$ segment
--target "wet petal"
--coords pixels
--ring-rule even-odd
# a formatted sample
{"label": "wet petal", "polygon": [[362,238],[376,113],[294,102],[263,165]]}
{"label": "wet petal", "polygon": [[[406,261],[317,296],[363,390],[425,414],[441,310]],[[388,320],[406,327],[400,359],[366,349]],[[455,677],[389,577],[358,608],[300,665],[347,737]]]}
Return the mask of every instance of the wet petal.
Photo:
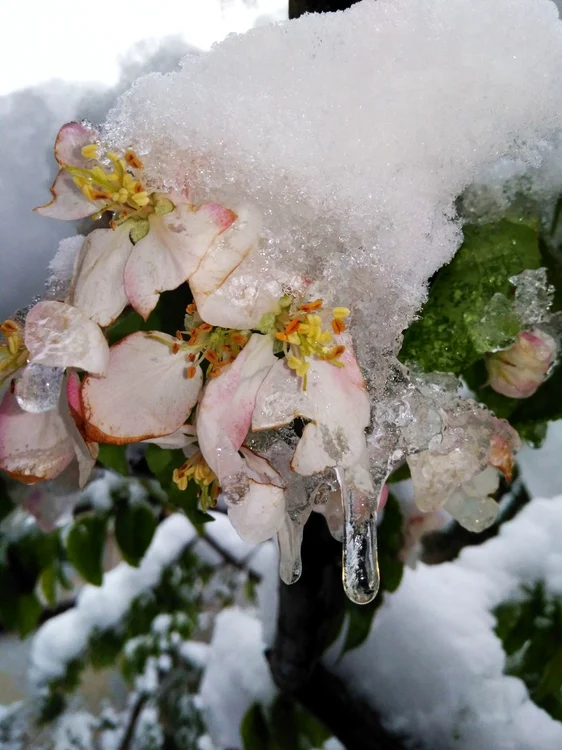
{"label": "wet petal", "polygon": [[163,437],[149,439],[142,442],[155,444],[162,448],[171,450],[178,449],[183,449],[197,442],[197,439],[193,425],[184,425],[174,432]]}
{"label": "wet petal", "polygon": [[142,332],[137,332],[123,339],[111,348],[107,375],[103,378],[87,377],[83,383],[81,392],[86,424],[86,433],[90,440],[119,444],[141,441],[172,434],[184,424],[197,400],[202,382],[202,373],[198,367],[193,378],[187,378],[187,365],[185,352],[172,353],[172,344],[178,340],[163,333],[156,334],[160,341]]}
{"label": "wet petal", "polygon": [[83,156],[81,152],[83,147],[95,142],[99,136],[98,132],[91,124],[84,122],[69,122],[62,126],[59,131],[56,138],[54,150],[54,154],[59,165],[64,166],[85,167],[89,166],[90,161]]}
{"label": "wet petal", "polygon": [[60,169],[50,189],[53,198],[46,204],[38,207],[33,210],[40,215],[46,217],[64,220],[77,220],[93,215],[98,209],[97,204],[88,200],[74,182],[70,174]]}
{"label": "wet petal", "polygon": [[89,318],[103,327],[110,325],[120,314],[128,303],[123,280],[125,267],[133,246],[129,237],[130,227],[128,222],[115,229],[96,229],[87,236],[78,256],[68,301],[84,312]]}
{"label": "wet petal", "polygon": [[198,410],[196,427],[200,449],[206,461],[218,478],[224,493],[232,492],[233,502],[240,500],[247,488],[246,465],[238,452],[250,428],[256,395],[263,380],[276,361],[273,350],[271,337],[253,333],[249,341],[233,363],[225,368],[221,374],[207,383]]}
{"label": "wet petal", "polygon": [[305,427],[292,461],[292,468],[300,474],[309,475],[320,472],[327,468],[353,466],[362,455],[365,445],[365,431],[370,419],[370,408],[369,399],[359,367],[351,346],[350,337],[345,337],[346,349],[340,360],[345,366],[341,368],[321,360],[312,360],[308,376],[307,391],[302,390],[301,382],[289,368],[284,360],[278,360],[258,391],[252,425],[254,430],[269,429],[290,423],[295,417],[303,417],[312,421]]}
{"label": "wet petal", "polygon": [[100,328],[78,309],[67,304],[55,301],[43,301],[34,306],[28,314],[25,322],[24,339],[32,361],[53,367],[73,367],[98,375],[104,375],[108,366],[109,352],[107,343]]}
{"label": "wet petal", "polygon": [[51,479],[59,475],[71,462],[75,456],[72,440],[57,409],[37,414],[24,411],[20,408],[14,395],[8,390],[0,405],[0,468],[16,479],[27,484],[33,484],[39,481]]}
{"label": "wet petal", "polygon": [[279,476],[266,459],[245,447],[241,448],[246,464],[249,483],[247,493],[243,501],[235,505],[229,505],[228,514],[233,526],[241,538],[248,543],[255,544],[263,542],[275,535],[283,527],[285,516],[285,500],[283,487],[279,486],[281,480]]}
{"label": "wet petal", "polygon": [[126,265],[124,279],[127,296],[134,308],[146,319],[157,304],[160,292],[174,289],[190,278],[200,264],[201,260],[218,235],[225,231],[237,217],[235,213],[217,204],[205,204],[197,209],[188,204],[180,204],[170,213],[159,216],[150,215],[150,231],[135,247]]}

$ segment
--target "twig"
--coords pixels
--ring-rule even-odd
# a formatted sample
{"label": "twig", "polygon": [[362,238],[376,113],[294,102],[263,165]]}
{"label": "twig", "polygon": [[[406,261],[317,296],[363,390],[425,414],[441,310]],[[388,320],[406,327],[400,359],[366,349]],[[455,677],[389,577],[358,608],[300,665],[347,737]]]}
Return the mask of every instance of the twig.
{"label": "twig", "polygon": [[119,746],[118,750],[129,750],[138,718],[148,699],[148,693],[139,693],[136,700],[130,715],[128,724],[122,740]]}

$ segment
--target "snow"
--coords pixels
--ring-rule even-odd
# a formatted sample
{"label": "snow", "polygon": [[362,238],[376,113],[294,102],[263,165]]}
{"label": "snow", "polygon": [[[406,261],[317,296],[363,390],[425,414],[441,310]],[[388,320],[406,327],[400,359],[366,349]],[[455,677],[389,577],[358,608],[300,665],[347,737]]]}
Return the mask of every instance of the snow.
{"label": "snow", "polygon": [[532,497],[552,497],[562,493],[562,474],[560,457],[562,456],[562,421],[549,423],[547,436],[543,445],[539,450],[524,446],[517,455],[517,460],[524,483]]}
{"label": "snow", "polygon": [[430,567],[419,564],[415,571],[406,570],[400,587],[396,593],[387,597],[366,643],[333,665],[334,669],[381,712],[390,728],[420,739],[428,747],[451,747],[466,750],[482,747],[498,750],[558,750],[562,744],[562,725],[532,703],[522,681],[504,674],[505,656],[499,640],[493,632],[494,618],[491,612],[499,603],[521,596],[521,586],[543,579],[548,590],[555,595],[562,593],[562,556],[559,551],[559,540],[562,533],[562,500],[561,496],[551,500],[535,499],[511,522],[503,526],[499,536],[477,547],[465,548],[456,562]]}
{"label": "snow", "polygon": [[273,700],[275,689],[264,654],[260,622],[250,613],[236,607],[223,610],[217,617],[209,652],[207,667],[200,688],[200,694],[205,718],[209,732],[216,743],[223,747],[241,747],[239,728],[243,716],[254,702],[258,701],[267,705]]}
{"label": "snow", "polygon": [[178,558],[187,544],[195,538],[196,533],[192,525],[183,515],[175,514],[166,519],[158,528],[148,550],[139,567],[134,569],[123,562],[104,576],[103,584],[100,588],[87,585],[81,590],[75,607],[45,623],[36,634],[31,651],[30,679],[32,684],[39,685],[64,674],[67,662],[80,655],[86,646],[90,635],[94,629],[107,629],[118,623],[126,613],[132,601],[142,593],[157,584],[164,569]]}
{"label": "snow", "polygon": [[164,76],[154,75],[143,78],[123,97],[106,124],[106,137],[114,147],[134,146],[142,156],[154,186],[177,186],[186,174],[196,197],[217,199],[233,207],[246,199],[260,208],[265,224],[261,253],[246,266],[268,275],[272,268],[323,278],[318,292],[330,303],[351,304],[364,364],[378,363],[380,348],[390,349],[424,298],[427,278],[453,255],[461,237],[453,201],[484,167],[506,155],[535,165],[546,140],[561,123],[562,31],[554,4],[540,0],[364,0],[342,14],[308,15],[298,20],[252,30],[244,36],[231,36],[204,55],[186,58],[181,71]]}

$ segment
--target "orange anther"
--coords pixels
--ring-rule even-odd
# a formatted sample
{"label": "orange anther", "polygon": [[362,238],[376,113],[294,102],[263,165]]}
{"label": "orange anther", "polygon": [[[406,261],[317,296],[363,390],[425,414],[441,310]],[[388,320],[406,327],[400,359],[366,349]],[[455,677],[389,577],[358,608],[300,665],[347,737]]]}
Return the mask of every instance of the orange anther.
{"label": "orange anther", "polygon": [[231,335],[231,339],[233,343],[241,347],[243,347],[247,342],[247,337],[239,332],[235,332]]}
{"label": "orange anther", "polygon": [[203,323],[196,329],[203,333],[211,331],[213,327],[209,324],[207,323]]}
{"label": "orange anther", "polygon": [[186,312],[188,315],[192,315],[195,313],[197,309],[195,303],[191,302],[193,303],[189,303],[186,308]]}
{"label": "orange anther", "polygon": [[342,355],[345,350],[345,346],[341,345],[333,347],[325,356],[325,359],[329,360],[338,358]]}
{"label": "orange anther", "polygon": [[346,329],[346,326],[342,319],[333,319],[331,325],[333,330],[335,334],[339,334],[343,333]]}
{"label": "orange anther", "polygon": [[290,335],[292,333],[296,332],[299,326],[301,321],[297,319],[292,319],[285,327],[284,332],[286,335]]}
{"label": "orange anther", "polygon": [[127,150],[124,156],[126,163],[131,167],[135,169],[142,169],[144,165],[135,152],[131,150]]}
{"label": "orange anther", "polygon": [[279,332],[275,334],[275,337],[279,340],[285,342],[287,341],[287,335],[283,333],[279,333]]}
{"label": "orange anther", "polygon": [[172,347],[172,352],[173,354],[177,354],[179,351],[180,347],[179,343],[174,343]]}
{"label": "orange anther", "polygon": [[194,346],[197,344],[198,340],[198,335],[197,330],[194,330],[191,334],[190,338],[187,343],[190,346]]}
{"label": "orange anther", "polygon": [[320,299],[318,299],[309,303],[305,303],[300,306],[300,309],[304,312],[309,313],[316,310],[320,309],[323,305],[323,301]]}
{"label": "orange anther", "polygon": [[196,373],[196,367],[192,366],[191,366],[187,368],[187,375],[188,379],[191,379],[195,377]]}
{"label": "orange anther", "polygon": [[205,353],[204,357],[212,364],[215,365],[219,365],[219,360],[217,355],[215,351],[210,349],[208,349]]}

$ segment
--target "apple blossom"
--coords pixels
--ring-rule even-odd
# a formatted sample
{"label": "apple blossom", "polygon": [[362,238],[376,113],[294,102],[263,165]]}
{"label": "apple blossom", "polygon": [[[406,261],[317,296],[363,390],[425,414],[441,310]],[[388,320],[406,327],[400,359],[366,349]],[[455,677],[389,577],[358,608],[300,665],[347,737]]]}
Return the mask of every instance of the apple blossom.
{"label": "apple blossom", "polygon": [[497,392],[507,397],[521,399],[530,397],[545,380],[557,355],[558,346],[554,338],[537,327],[518,334],[514,343],[507,349],[488,355],[486,365],[489,377],[489,385]]}

